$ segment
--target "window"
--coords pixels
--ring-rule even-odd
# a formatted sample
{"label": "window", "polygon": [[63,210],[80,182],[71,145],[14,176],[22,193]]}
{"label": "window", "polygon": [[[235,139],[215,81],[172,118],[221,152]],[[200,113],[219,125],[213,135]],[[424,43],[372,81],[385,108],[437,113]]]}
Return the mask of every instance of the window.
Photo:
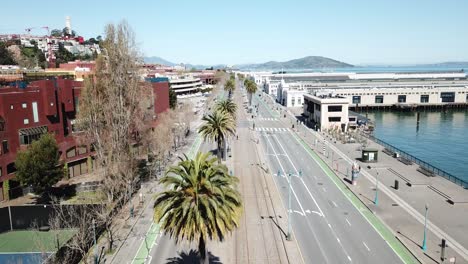
{"label": "window", "polygon": [[20,129],[19,132],[20,145],[28,145],[32,143],[34,141],[39,139],[42,135],[42,134],[47,133],[47,127],[36,127],[34,128]]}
{"label": "window", "polygon": [[2,167],[0,167],[0,178],[3,174],[2,171]]}
{"label": "window", "polygon": [[39,122],[38,109],[37,102],[33,102],[32,104],[33,114],[33,119],[34,123],[35,123]]}
{"label": "window", "polygon": [[78,113],[79,113],[79,99],[78,97],[74,97],[75,112]]}
{"label": "window", "polygon": [[295,99],[294,96],[291,100],[291,103],[293,107],[295,104]]}
{"label": "window", "polygon": [[349,117],[349,122],[356,122],[356,117]]}
{"label": "window", "polygon": [[341,112],[342,110],[342,106],[340,105],[329,105],[328,108],[328,112]]}
{"label": "window", "polygon": [[375,103],[378,104],[382,104],[384,99],[384,96],[382,95],[376,95],[375,98]]}
{"label": "window", "polygon": [[24,119],[23,123],[25,124],[29,124],[29,119]]}
{"label": "window", "polygon": [[406,95],[398,95],[398,103],[406,103]]}
{"label": "window", "polygon": [[420,102],[423,103],[428,103],[429,101],[429,95],[421,95],[420,98]]}
{"label": "window", "polygon": [[455,102],[455,93],[453,92],[442,92],[440,96],[441,97],[441,101],[444,102]]}
{"label": "window", "polygon": [[27,103],[22,103],[22,108],[25,108],[23,109],[27,108]]}
{"label": "window", "polygon": [[0,132],[5,131],[5,121],[0,115]]}
{"label": "window", "polygon": [[67,149],[66,156],[68,158],[70,158],[76,156],[76,148],[74,147],[72,148],[68,150]]}
{"label": "window", "polygon": [[79,146],[77,149],[78,155],[82,155],[87,153],[87,150],[86,146]]}
{"label": "window", "polygon": [[315,110],[320,111],[320,105],[319,104],[315,104]]}
{"label": "window", "polygon": [[353,96],[352,99],[352,103],[355,104],[360,104],[361,102],[361,96]]}
{"label": "window", "polygon": [[2,143],[2,153],[8,153],[9,151],[8,141],[7,140],[3,140]]}
{"label": "window", "polygon": [[468,93],[466,96],[466,101],[468,104]]}
{"label": "window", "polygon": [[7,174],[11,174],[17,171],[16,170],[15,164],[13,161],[11,164],[10,162],[7,166]]}
{"label": "window", "polygon": [[328,120],[330,122],[341,122],[341,117],[329,117]]}

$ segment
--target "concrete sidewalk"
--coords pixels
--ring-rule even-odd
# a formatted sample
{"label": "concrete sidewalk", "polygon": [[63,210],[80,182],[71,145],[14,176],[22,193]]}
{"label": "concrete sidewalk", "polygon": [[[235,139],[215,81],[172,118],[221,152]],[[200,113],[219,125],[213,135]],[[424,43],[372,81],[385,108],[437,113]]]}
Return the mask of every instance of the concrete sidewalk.
{"label": "concrete sidewalk", "polygon": [[[374,164],[361,163],[355,159],[360,157],[361,153],[358,149],[359,144],[346,144],[336,143],[324,134],[318,133],[302,126],[297,131],[297,135],[304,140],[339,177],[374,213],[377,217],[384,221],[393,231],[395,236],[424,263],[440,263],[441,239],[445,238],[449,246],[446,250],[445,263],[448,259],[455,256],[457,263],[468,263],[466,247],[468,243],[466,233],[468,225],[468,204],[463,202],[468,198],[466,190],[440,177],[433,177],[429,178],[416,171],[418,167],[414,165],[408,166],[379,151],[379,162]],[[357,186],[350,185],[348,176],[352,162],[357,162],[362,167],[361,174]],[[424,253],[421,248],[423,237],[425,203],[429,204],[427,249]],[[298,112],[294,114],[288,110],[281,112],[287,114],[286,118],[282,116],[282,121],[289,125],[295,123]],[[379,179],[378,197],[379,205],[374,205],[376,180],[377,175]],[[447,201],[447,196],[461,202],[450,205]],[[396,191],[393,187],[395,179],[400,181],[400,189]],[[327,142],[326,147],[326,156],[322,152],[324,138]],[[372,142],[370,147],[382,149],[382,147]],[[406,181],[412,182],[412,187],[405,185]],[[319,144],[315,147],[315,138]],[[366,169],[369,164],[372,169]],[[274,104],[268,103],[272,108]]]}

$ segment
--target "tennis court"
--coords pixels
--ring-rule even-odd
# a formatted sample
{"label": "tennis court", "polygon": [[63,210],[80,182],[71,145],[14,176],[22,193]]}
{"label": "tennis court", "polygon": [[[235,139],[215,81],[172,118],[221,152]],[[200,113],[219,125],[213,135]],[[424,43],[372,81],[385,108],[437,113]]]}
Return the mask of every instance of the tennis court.
{"label": "tennis court", "polygon": [[68,229],[66,230],[52,230],[45,232],[41,231],[29,230],[13,231],[2,233],[0,235],[0,263],[13,263],[32,264],[41,263],[46,259],[61,246],[69,240],[77,231]]}

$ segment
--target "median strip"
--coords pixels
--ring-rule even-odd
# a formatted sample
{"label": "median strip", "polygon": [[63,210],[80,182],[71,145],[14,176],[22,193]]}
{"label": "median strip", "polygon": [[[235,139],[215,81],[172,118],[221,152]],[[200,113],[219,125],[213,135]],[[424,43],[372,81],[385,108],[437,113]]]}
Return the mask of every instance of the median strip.
{"label": "median strip", "polygon": [[407,248],[398,241],[393,234],[390,229],[385,226],[363,203],[363,202],[356,197],[334,173],[322,159],[305,143],[303,139],[299,138],[295,134],[291,132],[296,141],[299,142],[308,153],[317,163],[326,174],[335,184],[345,196],[361,214],[374,228],[379,234],[389,245],[393,250],[400,258],[404,263],[418,263],[418,262]]}

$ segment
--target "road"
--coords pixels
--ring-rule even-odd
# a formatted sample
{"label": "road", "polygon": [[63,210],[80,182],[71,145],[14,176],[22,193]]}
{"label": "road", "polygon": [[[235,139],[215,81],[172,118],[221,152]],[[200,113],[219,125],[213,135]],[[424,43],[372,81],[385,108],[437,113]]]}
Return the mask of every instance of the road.
{"label": "road", "polygon": [[282,122],[280,114],[276,111],[268,108],[264,101],[255,96],[253,105],[258,105],[258,113],[253,121],[266,157],[271,174],[281,192],[284,204],[288,206],[289,179],[285,175],[291,174],[292,194],[292,227],[306,263],[402,263],[401,259],[375,230],[330,178],[315,159],[306,151],[292,131],[292,124]]}

